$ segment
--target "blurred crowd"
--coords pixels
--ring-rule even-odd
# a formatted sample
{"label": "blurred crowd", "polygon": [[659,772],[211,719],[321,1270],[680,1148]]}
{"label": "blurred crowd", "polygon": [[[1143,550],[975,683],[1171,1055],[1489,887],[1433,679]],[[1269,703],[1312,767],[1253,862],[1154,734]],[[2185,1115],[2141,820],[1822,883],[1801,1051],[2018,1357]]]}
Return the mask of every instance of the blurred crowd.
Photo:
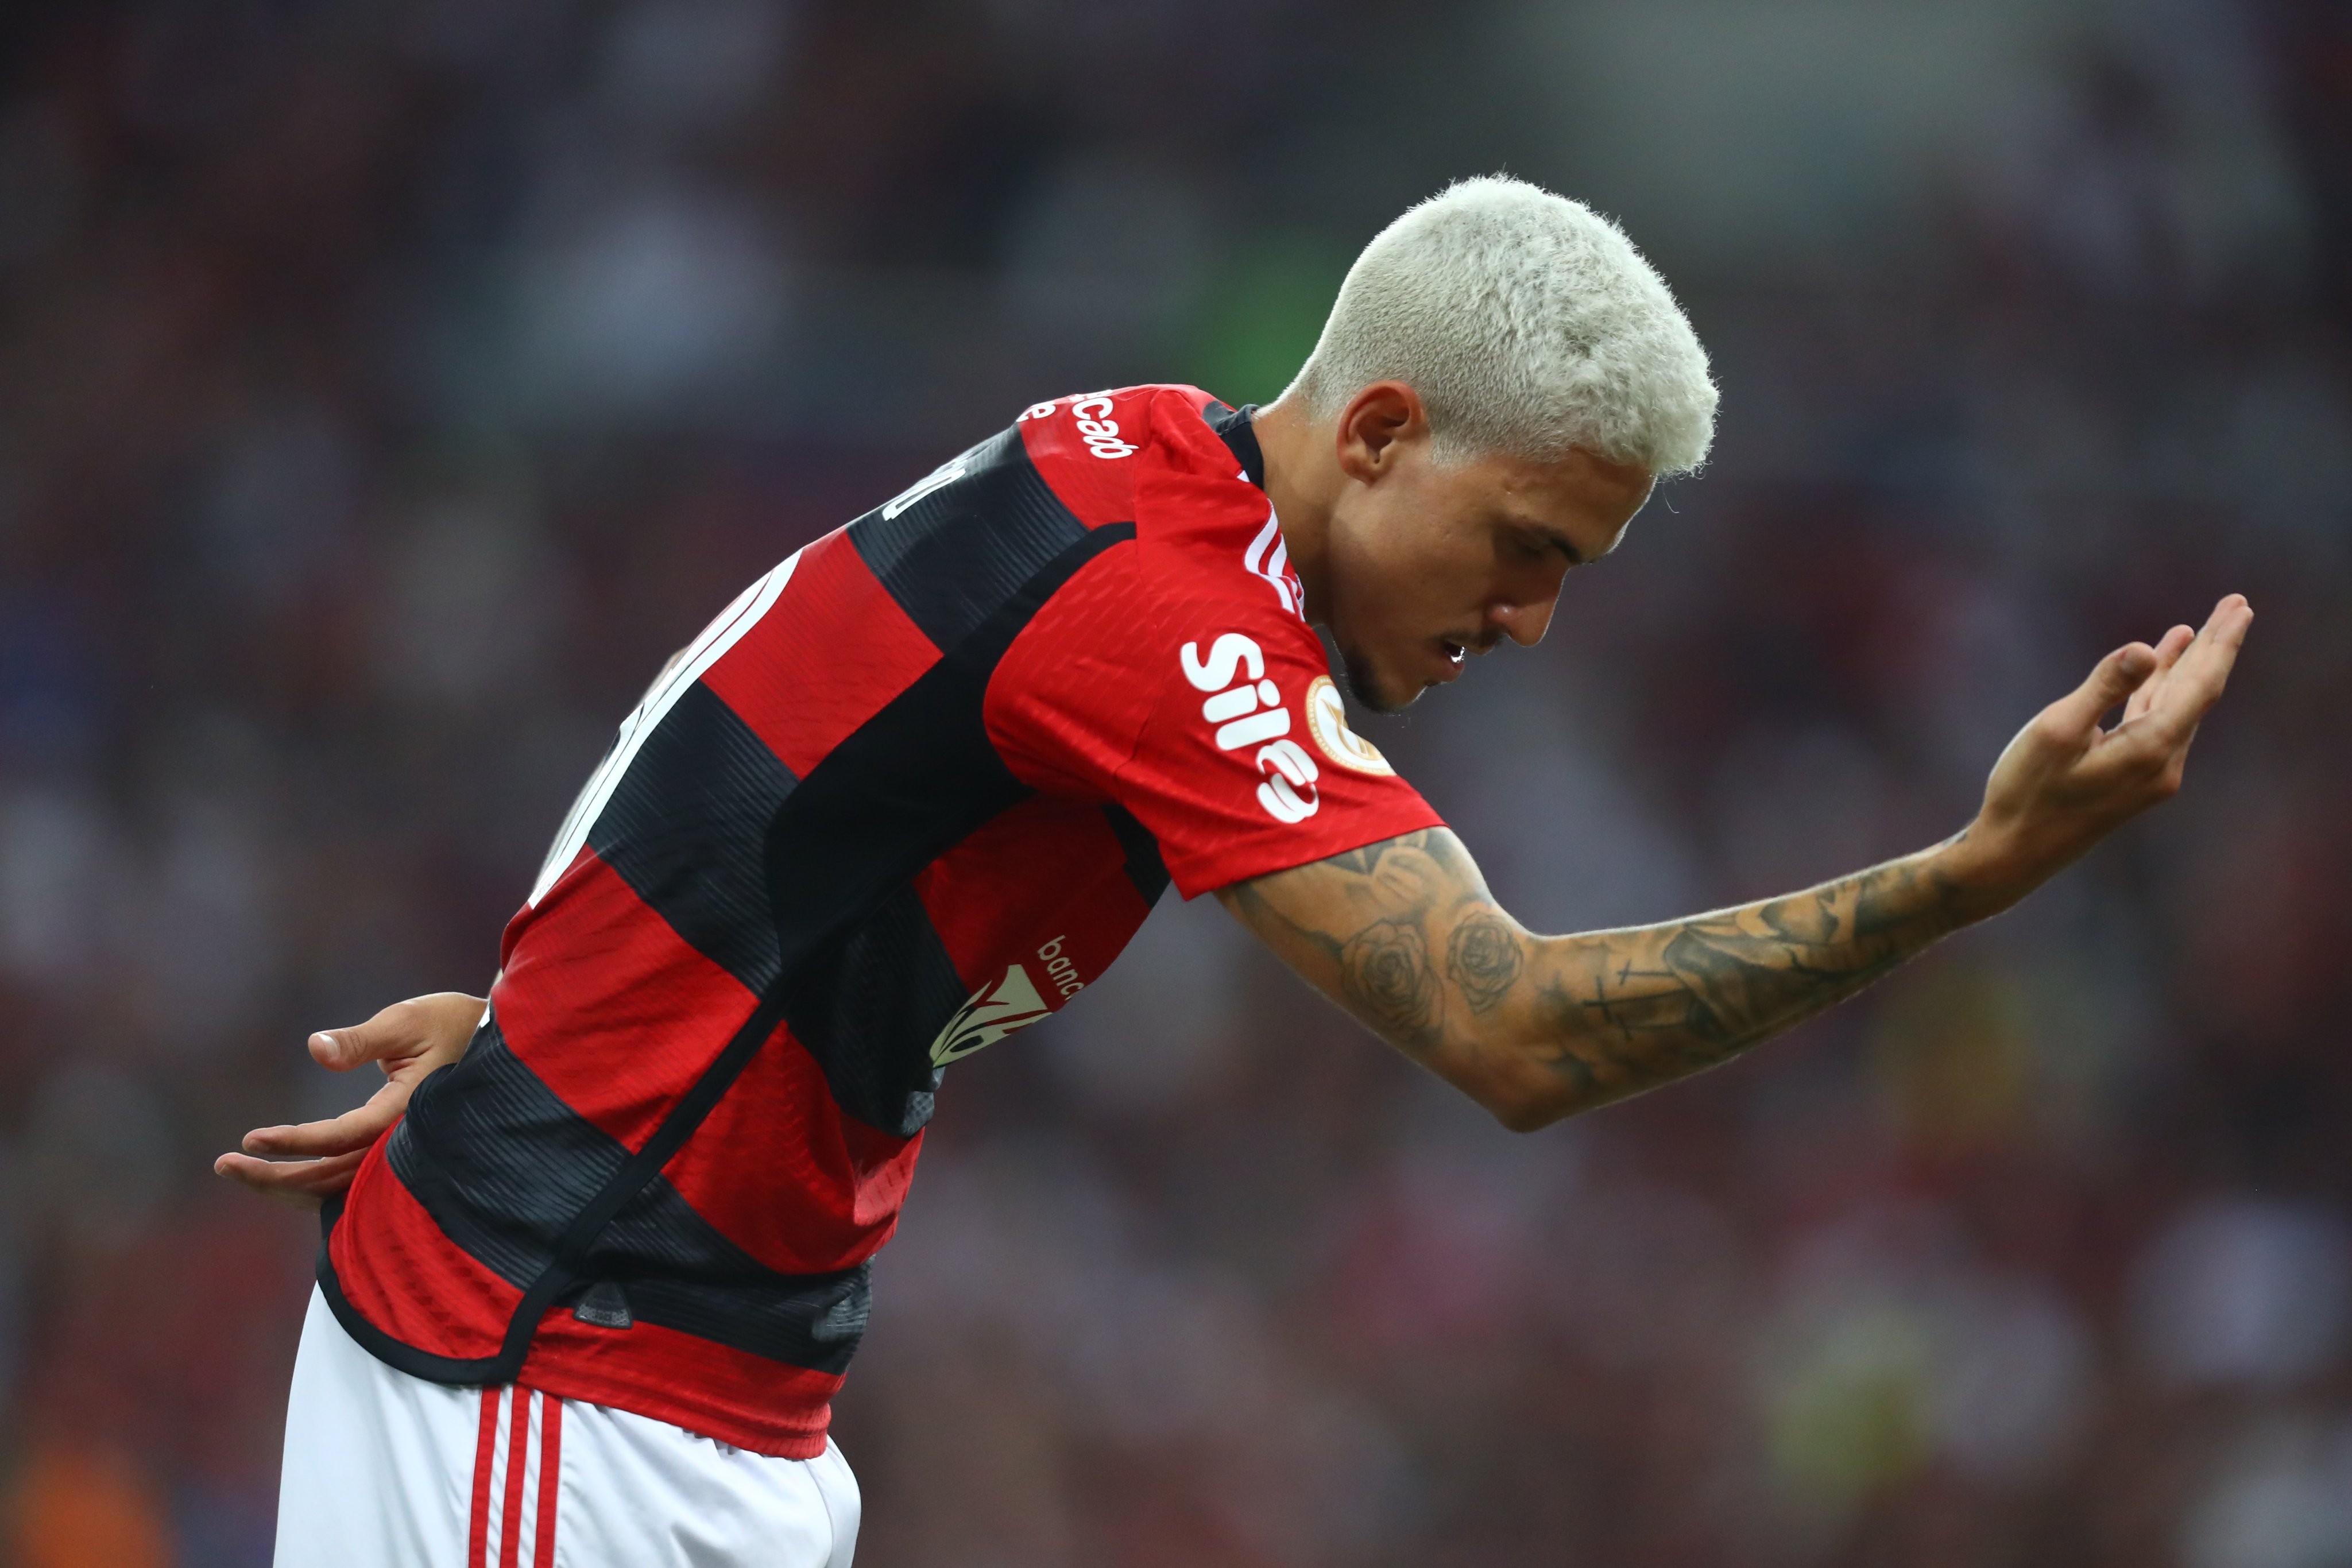
{"label": "blurred crowd", "polygon": [[[1174,898],[1063,1018],[956,1068],[850,1380],[837,1435],[865,1484],[860,1563],[878,1567],[2064,1564],[2329,1568],[2352,1563],[2352,15],[2328,0],[1951,7],[1940,20],[1858,0],[21,0],[0,17],[0,1561],[21,1568],[227,1568],[268,1561],[284,1396],[316,1230],[306,1218],[226,1190],[207,1173],[247,1126],[333,1113],[370,1086],[310,1064],[303,1036],[414,992],[480,988],[500,929],[610,730],[667,654],[764,567],[1009,421],[1024,404],[1090,385],[1188,380],[1236,402],[1276,392],[1355,247],[1450,176],[1501,166],[1621,210],[1690,303],[1725,390],[1723,435],[1705,475],[1666,486],[1606,566],[1572,577],[1551,638],[1394,720],[1364,722],[1483,860],[1505,905],[1538,929],[1662,919],[1783,890],[1933,841],[1963,823],[2006,737],[2126,639],[2245,591],[2260,617],[2180,799],[2000,920],[1738,1064],[1547,1133],[1516,1137],[1395,1059],[1248,945],[1212,902]],[[1757,149],[1722,141],[1736,190],[1633,178],[1682,143],[1561,103],[1598,72],[1661,126],[1770,95],[1778,57],[1696,49],[1738,79],[1664,70],[1639,91],[1641,49],[1730,24],[1794,52],[1811,29],[1939,69],[1955,16],[2025,41],[1996,125],[1872,141],[1906,110],[1864,82],[1847,130],[1746,174]],[[1892,147],[1888,195],[1839,181],[1857,148]]]}

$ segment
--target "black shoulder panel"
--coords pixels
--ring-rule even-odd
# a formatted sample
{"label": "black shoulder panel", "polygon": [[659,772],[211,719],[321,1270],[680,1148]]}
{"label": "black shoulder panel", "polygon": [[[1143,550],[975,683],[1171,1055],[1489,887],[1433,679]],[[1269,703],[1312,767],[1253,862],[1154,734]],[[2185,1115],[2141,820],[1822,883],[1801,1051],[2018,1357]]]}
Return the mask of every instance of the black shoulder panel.
{"label": "black shoulder panel", "polygon": [[848,536],[866,565],[937,647],[948,652],[971,634],[1045,566],[1087,534],[1087,528],[1061,501],[1030,461],[1016,426],[968,451],[903,497],[853,522]]}

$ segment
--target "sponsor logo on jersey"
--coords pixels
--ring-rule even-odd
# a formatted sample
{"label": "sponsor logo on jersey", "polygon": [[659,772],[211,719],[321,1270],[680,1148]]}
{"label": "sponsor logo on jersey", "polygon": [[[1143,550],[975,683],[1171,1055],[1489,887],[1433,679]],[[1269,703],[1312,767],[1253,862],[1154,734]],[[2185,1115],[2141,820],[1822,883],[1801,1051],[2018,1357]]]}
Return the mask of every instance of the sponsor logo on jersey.
{"label": "sponsor logo on jersey", "polygon": [[1081,398],[1071,405],[1076,429],[1094,457],[1108,460],[1127,457],[1140,448],[1122,439],[1118,423],[1108,416],[1113,413],[1113,402],[1107,393],[1094,393]]}
{"label": "sponsor logo on jersey", "polygon": [[1300,822],[1319,810],[1318,763],[1289,735],[1293,718],[1275,682],[1266,678],[1264,651],[1255,640],[1235,632],[1216,636],[1204,657],[1197,642],[1183,644],[1179,658],[1188,684],[1208,695],[1201,709],[1202,719],[1214,727],[1213,741],[1221,751],[1250,751],[1261,779],[1255,796],[1267,813],[1285,824]]}
{"label": "sponsor logo on jersey", "polygon": [[1085,982],[1079,976],[1074,962],[1064,952],[1066,936],[1057,936],[1037,949],[1037,956],[1044,965],[1049,983],[1056,988],[1065,999],[1084,988]]}
{"label": "sponsor logo on jersey", "polygon": [[1023,964],[1011,964],[1001,982],[974,994],[939,1033],[931,1046],[929,1060],[938,1068],[960,1060],[1046,1016],[1051,1012]]}
{"label": "sponsor logo on jersey", "polygon": [[1344,704],[1333,682],[1328,676],[1318,676],[1309,684],[1304,704],[1309,730],[1318,748],[1332,761],[1355,771],[1381,776],[1392,775],[1393,769],[1377,748],[1349,729],[1346,722]]}

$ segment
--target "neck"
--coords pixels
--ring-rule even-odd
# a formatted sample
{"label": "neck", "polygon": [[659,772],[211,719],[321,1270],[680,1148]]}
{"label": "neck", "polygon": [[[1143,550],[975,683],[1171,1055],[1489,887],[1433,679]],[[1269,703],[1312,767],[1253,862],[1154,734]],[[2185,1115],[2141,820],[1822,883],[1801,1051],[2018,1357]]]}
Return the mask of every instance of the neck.
{"label": "neck", "polygon": [[1326,621],[1328,536],[1339,473],[1330,432],[1293,395],[1285,395],[1256,412],[1252,425],[1264,458],[1266,489],[1278,520],[1289,560],[1305,591],[1307,620],[1318,625]]}

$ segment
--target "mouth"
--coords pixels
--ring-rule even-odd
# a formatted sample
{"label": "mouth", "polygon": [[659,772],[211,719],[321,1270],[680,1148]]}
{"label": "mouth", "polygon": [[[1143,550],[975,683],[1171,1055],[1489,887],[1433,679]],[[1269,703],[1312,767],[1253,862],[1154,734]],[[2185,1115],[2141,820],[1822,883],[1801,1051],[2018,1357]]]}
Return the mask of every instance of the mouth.
{"label": "mouth", "polygon": [[1436,649],[1444,662],[1444,673],[1438,677],[1440,681],[1450,682],[1457,677],[1465,665],[1468,650],[1465,644],[1448,639],[1434,639]]}

